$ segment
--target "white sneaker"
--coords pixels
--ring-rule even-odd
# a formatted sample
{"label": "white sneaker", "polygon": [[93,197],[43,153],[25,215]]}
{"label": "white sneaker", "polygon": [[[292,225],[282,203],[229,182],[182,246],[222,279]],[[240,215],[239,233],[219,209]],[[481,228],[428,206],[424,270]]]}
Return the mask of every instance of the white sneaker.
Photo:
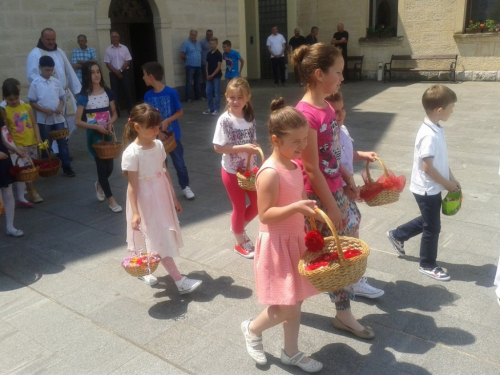
{"label": "white sneaker", "polygon": [[380,297],[384,295],[384,291],[380,289],[374,287],[368,284],[367,279],[366,277],[362,277],[357,283],[353,284],[353,287],[355,295],[360,297],[371,298],[376,298]]}
{"label": "white sneaker", "polygon": [[211,113],[210,109],[208,109],[203,112],[202,113],[202,114],[207,115],[211,114]]}
{"label": "white sneaker", "polygon": [[211,114],[211,115],[216,116],[220,113],[219,112],[218,110],[214,110]]}
{"label": "white sneaker", "polygon": [[177,287],[180,294],[186,294],[191,292],[198,288],[201,285],[202,281],[200,280],[192,279],[186,278],[188,277],[183,276],[181,280],[178,282],[176,282]]}
{"label": "white sneaker", "polygon": [[147,284],[151,286],[156,285],[158,282],[157,278],[153,275],[151,274],[140,277],[138,278],[143,281]]}
{"label": "white sneaker", "polygon": [[195,198],[195,196],[193,192],[192,191],[189,186],[186,186],[186,188],[182,190],[185,196],[188,200],[191,200]]}

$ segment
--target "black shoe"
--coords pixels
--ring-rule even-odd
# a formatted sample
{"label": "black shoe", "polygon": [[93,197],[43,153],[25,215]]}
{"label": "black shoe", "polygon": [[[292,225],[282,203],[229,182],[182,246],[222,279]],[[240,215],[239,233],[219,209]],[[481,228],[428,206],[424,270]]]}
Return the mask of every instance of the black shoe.
{"label": "black shoe", "polygon": [[75,177],[76,175],[72,168],[68,167],[67,168],[63,168],[63,174],[66,176],[71,177]]}

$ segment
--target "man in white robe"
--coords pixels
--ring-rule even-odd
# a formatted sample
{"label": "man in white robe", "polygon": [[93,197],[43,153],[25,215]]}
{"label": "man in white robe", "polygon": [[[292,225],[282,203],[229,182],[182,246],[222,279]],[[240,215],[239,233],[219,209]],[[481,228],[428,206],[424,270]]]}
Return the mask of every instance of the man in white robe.
{"label": "man in white robe", "polygon": [[[56,34],[54,30],[50,28],[46,28],[42,30],[38,44],[29,54],[27,60],[27,78],[30,83],[40,75],[39,70],[39,61],[40,57],[46,55],[52,57],[55,63],[54,77],[58,79],[63,87],[72,100],[73,108],[67,108],[69,101],[65,99],[64,115],[68,125],[70,136],[75,129],[76,100],[74,96],[80,93],[82,86],[67,57],[64,51],[57,47],[56,40]],[[53,141],[52,148],[55,153],[58,153],[57,143]]]}

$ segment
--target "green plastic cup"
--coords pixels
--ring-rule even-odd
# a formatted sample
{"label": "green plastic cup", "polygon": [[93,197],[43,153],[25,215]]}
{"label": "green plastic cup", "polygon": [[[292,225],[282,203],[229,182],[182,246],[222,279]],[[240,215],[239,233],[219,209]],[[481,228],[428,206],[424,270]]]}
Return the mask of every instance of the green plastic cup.
{"label": "green plastic cup", "polygon": [[456,192],[449,192],[446,196],[442,201],[442,213],[445,215],[450,216],[454,215],[460,210],[462,201],[462,193],[460,190]]}

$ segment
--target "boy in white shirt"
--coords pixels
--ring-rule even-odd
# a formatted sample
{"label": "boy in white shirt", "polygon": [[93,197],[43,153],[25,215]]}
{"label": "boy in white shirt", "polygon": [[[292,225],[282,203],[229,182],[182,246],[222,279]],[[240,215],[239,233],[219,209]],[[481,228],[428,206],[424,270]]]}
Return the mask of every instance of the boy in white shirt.
{"label": "boy in white shirt", "polygon": [[453,111],[457,98],[456,94],[450,89],[443,85],[434,85],[423,93],[422,103],[427,115],[418,132],[415,143],[413,168],[411,178],[410,190],[414,195],[420,210],[421,216],[410,221],[394,230],[388,231],[387,235],[396,252],[401,255],[405,255],[404,242],[417,235],[422,234],[420,249],[420,272],[437,280],[445,281],[451,278],[436,262],[440,229],[440,214],[442,201],[441,192],[446,189],[450,192],[459,191],[461,187],[449,168],[447,151],[443,128],[438,121],[447,121]]}
{"label": "boy in white shirt", "polygon": [[[42,56],[39,60],[39,64],[40,76],[34,79],[31,84],[28,94],[28,98],[32,107],[37,111],[37,121],[42,139],[45,140],[49,138],[49,131],[65,129],[64,106],[65,91],[59,80],[52,76],[53,75],[55,63],[51,56]],[[69,177],[74,177],[75,173],[71,167],[68,147],[66,138],[57,139],[59,154],[62,164],[63,174]]]}

